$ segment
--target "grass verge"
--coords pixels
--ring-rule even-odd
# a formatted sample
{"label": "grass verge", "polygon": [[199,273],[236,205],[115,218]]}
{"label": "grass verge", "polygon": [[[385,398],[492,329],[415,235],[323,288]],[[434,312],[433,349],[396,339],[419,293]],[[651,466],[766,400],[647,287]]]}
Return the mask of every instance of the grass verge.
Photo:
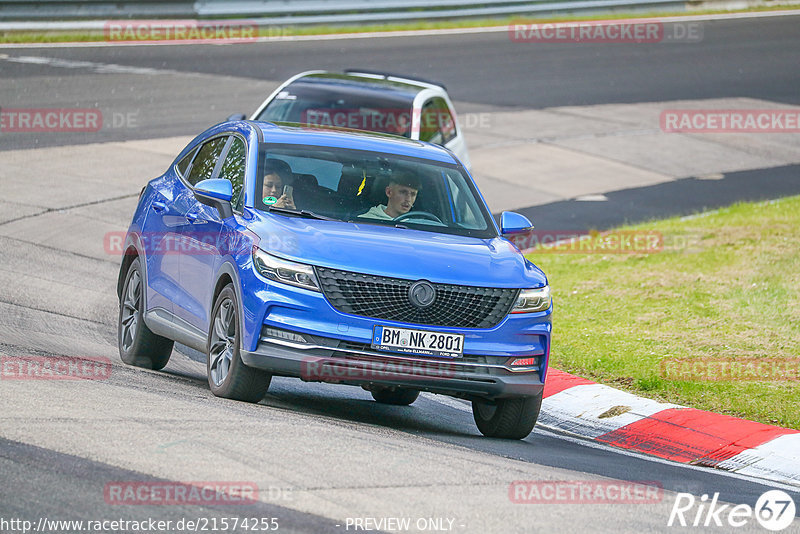
{"label": "grass verge", "polygon": [[[800,195],[770,202],[737,204],[728,208],[691,217],[677,218],[626,227],[630,230],[660,232],[664,240],[663,251],[649,254],[565,254],[534,252],[527,256],[548,274],[555,304],[551,366],[647,397],[777,425],[800,429],[800,293]],[[765,360],[778,362],[764,367]],[[688,362],[675,366],[676,359]]]}
{"label": "grass verge", "polygon": [[[519,15],[499,18],[460,19],[452,20],[423,20],[400,23],[345,25],[292,25],[264,27],[259,30],[259,36],[279,40],[284,37],[360,33],[387,32],[507,26],[512,23],[544,23],[601,20],[634,19],[716,14],[800,10],[800,5],[780,5],[778,6],[756,6],[744,9],[728,10],[700,10],[688,12],[639,12],[599,13],[580,15],[568,15],[558,14],[533,17]],[[101,42],[105,40],[103,31],[1,31],[0,36],[0,44],[33,43]]]}

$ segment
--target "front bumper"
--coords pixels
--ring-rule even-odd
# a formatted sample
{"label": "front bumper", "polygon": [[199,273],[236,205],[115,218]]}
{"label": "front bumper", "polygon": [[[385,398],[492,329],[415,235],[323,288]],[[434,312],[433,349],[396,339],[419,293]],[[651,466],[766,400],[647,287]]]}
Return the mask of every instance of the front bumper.
{"label": "front bumper", "polygon": [[460,358],[435,358],[383,352],[371,349],[369,345],[322,337],[305,335],[306,343],[262,336],[255,351],[241,351],[242,361],[249,366],[262,369],[276,375],[298,377],[306,381],[328,382],[358,385],[369,389],[387,387],[404,387],[470,399],[474,398],[491,399],[540,395],[543,390],[542,372],[546,363],[545,355],[537,356],[533,364],[523,367],[511,367],[509,357],[466,355]]}
{"label": "front bumper", "polygon": [[[546,312],[510,314],[492,328],[429,327],[342,313],[334,308],[322,293],[262,279],[249,265],[242,269],[242,330],[241,357],[245,364],[279,376],[299,377],[304,380],[350,384],[368,388],[403,387],[458,397],[490,399],[539,395],[543,390],[549,356],[552,308]],[[434,330],[438,332],[464,334],[463,357],[444,358],[377,351],[370,346],[375,325]],[[512,368],[511,363],[515,358],[536,358],[532,365]],[[287,335],[279,336],[269,333],[270,329],[283,331]]]}

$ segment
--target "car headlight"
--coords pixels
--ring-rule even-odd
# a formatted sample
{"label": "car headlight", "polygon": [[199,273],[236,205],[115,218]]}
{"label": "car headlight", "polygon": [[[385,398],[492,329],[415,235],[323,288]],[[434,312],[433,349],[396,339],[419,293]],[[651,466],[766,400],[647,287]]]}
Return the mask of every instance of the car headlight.
{"label": "car headlight", "polygon": [[523,289],[520,293],[516,303],[511,313],[524,313],[545,311],[550,308],[552,302],[549,285],[543,287],[530,289]]}
{"label": "car headlight", "polygon": [[262,250],[257,247],[253,247],[253,258],[254,266],[261,275],[271,280],[299,287],[316,291],[320,291],[313,268],[308,265],[282,259],[273,256]]}

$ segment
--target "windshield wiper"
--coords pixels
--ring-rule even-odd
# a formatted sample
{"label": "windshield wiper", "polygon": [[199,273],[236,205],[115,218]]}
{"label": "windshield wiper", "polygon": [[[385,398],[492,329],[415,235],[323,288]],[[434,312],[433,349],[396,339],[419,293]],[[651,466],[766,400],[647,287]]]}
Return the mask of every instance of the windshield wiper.
{"label": "windshield wiper", "polygon": [[306,210],[297,210],[286,208],[272,206],[269,210],[271,212],[275,212],[298,216],[305,218],[332,221],[336,221],[340,219],[337,219],[318,214],[312,211]]}
{"label": "windshield wiper", "polygon": [[401,223],[396,223],[392,220],[387,220],[371,218],[363,218],[360,216],[356,216],[358,217],[348,219],[346,222],[350,223],[363,224],[377,225],[382,226],[387,226],[391,225],[396,228],[407,229],[409,227]]}

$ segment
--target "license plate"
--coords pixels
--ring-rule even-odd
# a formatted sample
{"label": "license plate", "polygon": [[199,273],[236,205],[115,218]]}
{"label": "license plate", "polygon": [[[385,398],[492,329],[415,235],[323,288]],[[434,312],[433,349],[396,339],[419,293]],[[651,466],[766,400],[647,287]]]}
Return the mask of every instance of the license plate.
{"label": "license plate", "polygon": [[464,335],[421,330],[407,329],[376,325],[374,327],[371,347],[378,350],[423,355],[445,357],[460,357],[463,353]]}

